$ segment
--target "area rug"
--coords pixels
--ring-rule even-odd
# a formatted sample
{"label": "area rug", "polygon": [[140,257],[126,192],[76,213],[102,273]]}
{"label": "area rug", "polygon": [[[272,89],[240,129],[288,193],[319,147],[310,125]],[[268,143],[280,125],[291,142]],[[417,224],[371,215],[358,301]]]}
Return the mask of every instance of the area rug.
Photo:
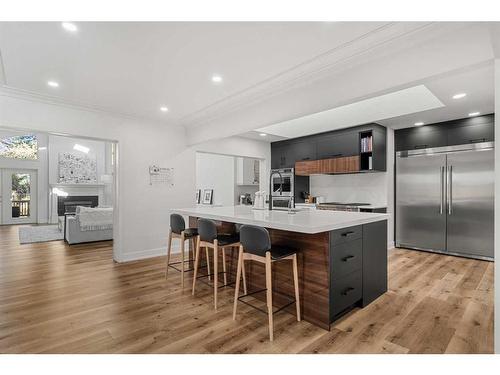
{"label": "area rug", "polygon": [[27,226],[19,227],[19,239],[21,244],[24,244],[50,241],[61,240],[63,239],[63,232],[58,229],[58,225],[42,225],[38,226]]}

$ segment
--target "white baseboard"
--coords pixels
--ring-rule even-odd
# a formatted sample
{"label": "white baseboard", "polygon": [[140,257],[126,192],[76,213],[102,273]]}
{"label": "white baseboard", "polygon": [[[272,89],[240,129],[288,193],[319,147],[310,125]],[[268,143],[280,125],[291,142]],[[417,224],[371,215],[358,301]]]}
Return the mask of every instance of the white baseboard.
{"label": "white baseboard", "polygon": [[388,245],[388,249],[391,249],[395,247],[395,242],[393,241],[391,242],[389,242]]}
{"label": "white baseboard", "polygon": [[[167,252],[166,247],[157,248],[140,251],[129,253],[121,254],[120,258],[115,260],[116,262],[121,263],[129,262],[133,261],[162,256],[166,256]],[[173,254],[180,253],[180,246],[173,243],[171,253]]]}

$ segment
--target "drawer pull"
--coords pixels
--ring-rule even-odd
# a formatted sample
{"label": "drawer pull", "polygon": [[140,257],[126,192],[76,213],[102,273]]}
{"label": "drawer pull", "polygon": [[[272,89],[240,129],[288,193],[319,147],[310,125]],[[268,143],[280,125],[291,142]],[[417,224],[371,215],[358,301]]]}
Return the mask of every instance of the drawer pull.
{"label": "drawer pull", "polygon": [[422,149],[427,148],[428,145],[426,144],[423,144],[419,145],[415,145],[414,148],[417,149]]}
{"label": "drawer pull", "polygon": [[484,142],[487,140],[484,138],[480,138],[478,139],[473,139],[469,140],[471,144],[472,143],[479,143]]}
{"label": "drawer pull", "polygon": [[341,293],[341,294],[345,296],[346,296],[355,290],[355,288],[350,287],[346,289]]}
{"label": "drawer pull", "polygon": [[347,262],[350,261],[356,257],[352,255],[348,255],[350,256],[347,256],[343,258],[342,259],[343,262]]}
{"label": "drawer pull", "polygon": [[341,234],[341,236],[346,237],[355,233],[354,231],[347,231],[349,232],[345,232]]}

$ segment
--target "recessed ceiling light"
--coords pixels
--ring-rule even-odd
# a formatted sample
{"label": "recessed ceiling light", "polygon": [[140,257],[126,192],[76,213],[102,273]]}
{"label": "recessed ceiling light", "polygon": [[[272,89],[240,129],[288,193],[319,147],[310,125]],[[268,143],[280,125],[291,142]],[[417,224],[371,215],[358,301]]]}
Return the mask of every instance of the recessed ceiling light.
{"label": "recessed ceiling light", "polygon": [[221,83],[222,81],[222,77],[219,75],[213,75],[212,78],[212,82],[217,83]]}
{"label": "recessed ceiling light", "polygon": [[91,150],[89,148],[78,144],[75,144],[73,148],[75,150],[80,151],[86,153],[87,153]]}
{"label": "recessed ceiling light", "polygon": [[41,147],[38,147],[38,150],[45,150],[48,148],[44,146]]}
{"label": "recessed ceiling light", "polygon": [[470,117],[472,117],[480,115],[480,112],[472,112],[467,115]]}
{"label": "recessed ceiling light", "polygon": [[460,99],[465,97],[468,95],[465,93],[460,93],[453,95],[453,97],[451,98],[456,99]]}
{"label": "recessed ceiling light", "polygon": [[267,136],[267,134],[265,133],[259,133],[260,136],[263,137]]}
{"label": "recessed ceiling light", "polygon": [[163,112],[168,112],[169,109],[167,108],[169,107],[163,106],[159,108],[161,109],[160,110]]}
{"label": "recessed ceiling light", "polygon": [[59,83],[55,81],[49,81],[47,82],[48,86],[56,88],[59,87]]}
{"label": "recessed ceiling light", "polygon": [[62,27],[66,30],[72,32],[76,32],[78,29],[76,25],[72,23],[68,22],[62,22]]}
{"label": "recessed ceiling light", "polygon": [[417,126],[421,126],[425,124],[424,122],[417,122],[413,125]]}

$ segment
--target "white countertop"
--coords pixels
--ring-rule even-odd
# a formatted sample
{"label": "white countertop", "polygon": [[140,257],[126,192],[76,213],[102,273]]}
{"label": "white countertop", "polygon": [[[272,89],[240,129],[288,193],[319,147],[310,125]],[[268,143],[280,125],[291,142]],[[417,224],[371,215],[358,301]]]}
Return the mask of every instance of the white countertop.
{"label": "white countertop", "polygon": [[388,219],[389,215],[385,214],[319,210],[307,210],[299,211],[294,214],[290,214],[286,211],[272,210],[254,210],[250,207],[246,206],[225,206],[221,207],[205,206],[198,206],[190,208],[171,209],[171,212],[179,214],[235,223],[261,226],[269,228],[311,234],[324,232]]}
{"label": "white countertop", "polygon": [[[387,204],[383,203],[379,204],[372,204],[360,206],[360,208],[365,209],[378,209],[387,208]],[[296,203],[295,206],[298,207],[316,207],[316,203]]]}

